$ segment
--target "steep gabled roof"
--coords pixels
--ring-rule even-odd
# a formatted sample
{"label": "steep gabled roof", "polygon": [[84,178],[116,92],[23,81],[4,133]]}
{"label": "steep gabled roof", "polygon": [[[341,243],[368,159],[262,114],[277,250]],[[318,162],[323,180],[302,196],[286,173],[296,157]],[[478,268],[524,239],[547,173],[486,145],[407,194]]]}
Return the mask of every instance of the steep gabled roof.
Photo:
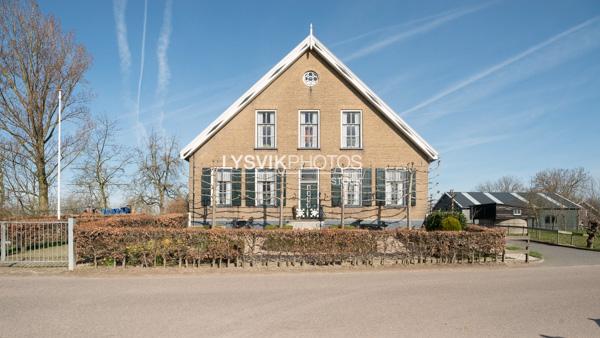
{"label": "steep gabled roof", "polygon": [[180,152],[180,156],[186,160],[224,126],[265,89],[281,74],[287,69],[301,56],[308,50],[312,50],[319,54],[327,63],[347,81],[369,102],[381,112],[383,116],[425,154],[430,161],[438,159],[438,152],[432,147],[402,119],[365,84],[353,73],[311,33],[239,98]]}

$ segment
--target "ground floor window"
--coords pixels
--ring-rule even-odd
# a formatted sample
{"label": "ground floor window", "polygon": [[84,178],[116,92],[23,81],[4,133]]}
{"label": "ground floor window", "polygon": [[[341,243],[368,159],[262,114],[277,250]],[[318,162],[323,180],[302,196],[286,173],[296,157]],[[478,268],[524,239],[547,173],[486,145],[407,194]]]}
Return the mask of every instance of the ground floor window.
{"label": "ground floor window", "polygon": [[342,181],[344,194],[343,195],[343,202],[345,206],[361,206],[362,190],[362,169],[343,169],[342,174]]}
{"label": "ground floor window", "polygon": [[232,206],[232,169],[224,168],[218,168],[216,173],[217,195],[216,194],[217,199],[216,203],[220,206]]}
{"label": "ground floor window", "polygon": [[402,169],[386,169],[385,174],[385,204],[392,206],[401,206],[405,205],[405,185],[407,178],[407,171]]}
{"label": "ground floor window", "polygon": [[276,174],[274,169],[257,169],[256,176],[256,198],[257,206],[267,206],[271,207],[276,205]]}

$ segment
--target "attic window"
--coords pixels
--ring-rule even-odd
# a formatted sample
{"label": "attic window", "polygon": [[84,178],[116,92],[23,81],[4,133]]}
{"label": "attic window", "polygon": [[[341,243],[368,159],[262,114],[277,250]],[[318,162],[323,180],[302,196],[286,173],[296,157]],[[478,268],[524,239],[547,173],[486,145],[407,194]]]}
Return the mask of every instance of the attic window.
{"label": "attic window", "polygon": [[304,73],[303,80],[305,85],[309,87],[315,86],[318,82],[318,74],[314,71],[311,70]]}

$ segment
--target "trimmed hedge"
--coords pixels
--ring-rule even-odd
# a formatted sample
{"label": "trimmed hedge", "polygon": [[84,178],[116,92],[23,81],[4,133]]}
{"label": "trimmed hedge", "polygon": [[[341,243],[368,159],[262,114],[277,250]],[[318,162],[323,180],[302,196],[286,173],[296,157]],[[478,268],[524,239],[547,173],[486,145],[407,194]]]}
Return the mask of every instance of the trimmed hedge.
{"label": "trimmed hedge", "polygon": [[170,228],[182,228],[187,227],[187,221],[188,223],[187,215],[183,214],[169,214],[157,216],[141,214],[135,214],[131,215],[98,216],[90,218],[80,217],[77,220],[78,224],[83,224],[92,226],[107,227],[157,227],[161,228],[165,227]]}
{"label": "trimmed hedge", "polygon": [[356,264],[371,264],[375,262],[416,263],[435,262],[439,263],[474,262],[491,258],[495,260],[504,248],[504,233],[498,230],[489,230],[478,232],[431,232],[404,229],[377,231],[355,230],[250,230],[181,228],[169,227],[128,227],[104,226],[96,224],[83,224],[76,227],[76,250],[78,262],[109,265],[161,266],[191,264],[197,266],[203,264],[219,265],[232,263],[237,266],[252,265],[266,265],[273,263],[322,265],[347,263]]}

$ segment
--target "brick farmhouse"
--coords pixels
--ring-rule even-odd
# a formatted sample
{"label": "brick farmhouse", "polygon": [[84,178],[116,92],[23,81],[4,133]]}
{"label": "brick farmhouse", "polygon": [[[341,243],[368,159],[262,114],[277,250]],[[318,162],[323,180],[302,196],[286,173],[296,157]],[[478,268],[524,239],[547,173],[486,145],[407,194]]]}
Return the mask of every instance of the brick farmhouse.
{"label": "brick farmhouse", "polygon": [[382,223],[393,225],[421,225],[428,208],[427,202],[429,164],[438,159],[438,153],[320,42],[312,33],[308,36],[182,150],[181,157],[189,162],[189,203],[194,225],[213,220],[221,224],[236,220],[254,220],[254,224],[278,224],[281,217],[283,223],[301,227],[319,224]]}

